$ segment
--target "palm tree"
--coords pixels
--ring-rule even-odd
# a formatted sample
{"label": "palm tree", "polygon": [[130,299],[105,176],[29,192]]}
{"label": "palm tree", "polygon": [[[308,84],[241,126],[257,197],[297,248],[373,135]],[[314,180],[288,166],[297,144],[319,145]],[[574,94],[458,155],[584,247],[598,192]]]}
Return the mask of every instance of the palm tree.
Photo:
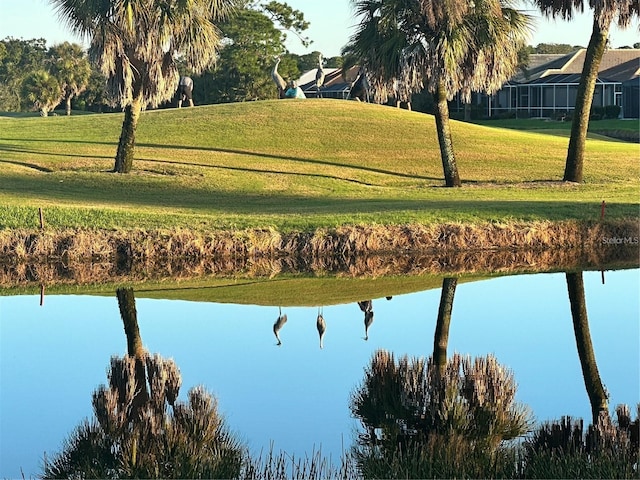
{"label": "palm tree", "polygon": [[[640,15],[640,2],[636,0],[588,0],[588,6],[594,11],[594,16],[592,34],[587,48],[581,77],[578,87],[570,138],[567,154],[563,182],[582,182],[585,144],[593,97],[600,63],[607,45],[609,28],[616,17],[618,26],[625,29],[633,17]],[[566,20],[571,20],[574,14],[582,12],[587,4],[584,0],[533,0],[544,15],[554,18],[560,17]]]}
{"label": "palm tree", "polygon": [[463,0],[352,0],[356,14],[361,20],[345,51],[358,57],[370,76],[376,101],[386,101],[396,84],[400,84],[411,94],[427,89],[435,96],[435,117],[446,186],[453,187],[461,185],[454,153],[449,120],[448,101],[458,92],[468,102],[472,91],[493,93],[511,76],[518,64],[518,51],[528,37],[531,21],[530,17],[512,8],[509,0],[478,0],[474,2]]}
{"label": "palm tree", "polygon": [[57,78],[61,85],[66,108],[66,116],[71,115],[71,102],[72,98],[76,97],[87,88],[91,74],[91,66],[80,45],[66,42],[53,47],[49,51],[53,74]]}
{"label": "palm tree", "polygon": [[140,112],[148,106],[155,107],[173,96],[178,86],[179,74],[176,61],[178,57],[191,72],[197,74],[214,64],[221,40],[221,35],[215,23],[229,14],[236,0],[178,0],[171,2],[156,0],[124,0],[102,1],[74,0],[51,0],[61,17],[65,19],[74,32],[90,39],[89,56],[99,64],[102,72],[108,79],[108,87],[115,94],[124,110],[125,115],[115,160],[114,172],[127,173],[131,170],[134,157],[135,134]]}
{"label": "palm tree", "polygon": [[32,102],[35,108],[39,110],[42,116],[46,117],[60,102],[63,97],[63,92],[60,83],[52,74],[45,70],[37,70],[31,74],[24,80],[23,89],[27,99]]}

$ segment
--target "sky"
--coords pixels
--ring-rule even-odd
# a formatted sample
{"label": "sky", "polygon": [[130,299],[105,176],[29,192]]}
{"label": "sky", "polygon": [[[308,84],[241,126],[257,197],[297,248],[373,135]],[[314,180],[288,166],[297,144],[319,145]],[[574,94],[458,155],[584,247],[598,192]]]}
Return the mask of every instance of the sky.
{"label": "sky", "polygon": [[[350,0],[285,0],[290,6],[303,12],[311,27],[305,32],[313,43],[306,49],[294,35],[290,35],[286,45],[290,52],[301,55],[315,51],[321,51],[325,57],[337,56],[353,32],[355,22]],[[0,0],[0,40],[9,37],[28,39],[37,38],[45,38],[49,46],[66,41],[81,43],[79,38],[73,36],[56,14],[48,0]],[[535,30],[529,44],[534,46],[540,43],[565,43],[584,46],[588,44],[591,31],[592,19],[590,10],[568,22],[560,20],[554,21],[541,18],[530,4],[521,2],[519,9],[525,10],[536,17]],[[614,27],[610,34],[611,47],[616,48],[640,42],[640,35],[637,20],[623,32]]]}

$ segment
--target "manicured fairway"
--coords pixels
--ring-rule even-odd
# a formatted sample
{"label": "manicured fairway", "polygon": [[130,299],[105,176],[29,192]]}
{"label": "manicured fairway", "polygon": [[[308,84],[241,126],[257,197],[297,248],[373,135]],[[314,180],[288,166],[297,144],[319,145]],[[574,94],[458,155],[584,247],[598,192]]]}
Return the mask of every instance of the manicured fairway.
{"label": "manicured fairway", "polygon": [[37,227],[37,209],[42,206],[48,227],[131,228],[186,227],[200,229],[220,228],[231,229],[270,226],[282,231],[305,230],[349,224],[375,224],[592,219],[599,217],[601,201],[607,201],[607,218],[638,217],[640,200],[640,147],[636,144],[600,139],[588,141],[584,185],[568,185],[561,183],[567,144],[565,137],[453,122],[454,141],[463,189],[443,189],[442,172],[433,116],[382,106],[329,99],[298,101],[268,101],[144,112],[137,133],[137,157],[131,175],[110,174],[123,115],[117,114],[38,118],[0,118],[0,228]]}

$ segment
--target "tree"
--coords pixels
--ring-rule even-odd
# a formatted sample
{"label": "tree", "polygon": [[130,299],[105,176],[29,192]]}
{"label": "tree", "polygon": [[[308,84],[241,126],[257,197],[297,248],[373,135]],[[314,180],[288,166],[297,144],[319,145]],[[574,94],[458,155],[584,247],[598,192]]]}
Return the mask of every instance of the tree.
{"label": "tree", "polygon": [[58,12],[76,33],[90,38],[89,56],[97,61],[108,80],[109,89],[117,96],[125,114],[115,160],[114,172],[129,173],[132,167],[135,150],[135,133],[141,111],[148,106],[154,107],[172,98],[177,88],[180,75],[176,63],[179,55],[192,72],[199,73],[214,63],[220,46],[221,36],[216,23],[226,17],[233,8],[234,0],[182,0],[171,3],[159,0],[116,0],[108,2],[80,2],[76,0],[51,0]]}
{"label": "tree", "polygon": [[574,52],[578,50],[583,47],[577,46],[572,46],[568,44],[557,44],[539,43],[535,48],[531,46],[532,52],[530,53],[543,54],[568,54]]}
{"label": "tree", "polygon": [[600,63],[607,45],[609,28],[616,17],[619,28],[626,28],[633,17],[640,15],[640,2],[636,0],[587,0],[558,0],[533,0],[544,15],[554,18],[560,17],[566,20],[571,20],[574,14],[582,12],[587,4],[594,12],[592,32],[586,51],[582,73],[578,87],[570,137],[565,166],[563,181],[568,182],[582,182],[585,146],[591,108]]}
{"label": "tree", "polygon": [[[219,68],[213,74],[210,88],[215,103],[247,101],[270,98],[277,98],[270,75],[276,58],[284,54],[283,41],[283,35],[266,15],[255,10],[246,8],[240,11],[233,18],[221,24],[221,28],[227,43],[222,50],[220,56]],[[280,74],[285,76],[285,65],[280,65]]]}
{"label": "tree", "polygon": [[9,37],[1,41],[2,58],[0,58],[0,111],[23,111],[31,108],[33,104],[28,102],[23,87],[24,80],[36,71],[45,69],[46,42],[43,38],[28,40],[16,39]]}
{"label": "tree", "polygon": [[493,93],[512,75],[518,63],[518,52],[524,44],[529,31],[530,18],[511,7],[507,0],[479,0],[475,2],[434,0],[352,0],[357,15],[361,20],[344,53],[355,55],[367,70],[377,101],[385,101],[391,93],[405,98],[426,88],[434,95],[436,125],[446,186],[453,187],[461,185],[454,153],[449,120],[448,101],[459,91],[468,102],[472,91]]}
{"label": "tree", "polygon": [[23,80],[23,91],[27,99],[32,102],[34,107],[41,112],[41,115],[45,117],[59,104],[63,97],[64,93],[61,85],[57,78],[45,70],[37,70]]}
{"label": "tree", "polygon": [[81,46],[77,44],[73,44],[66,42],[49,49],[48,56],[49,62],[51,66],[52,74],[56,77],[62,88],[63,98],[65,102],[66,115],[71,115],[71,100],[76,97],[86,89],[89,83],[91,72],[90,64]]}
{"label": "tree", "polygon": [[247,101],[278,98],[278,92],[271,81],[271,72],[278,57],[282,60],[278,66],[279,74],[286,79],[297,79],[302,69],[296,64],[299,57],[287,53],[284,44],[287,32],[292,32],[305,44],[309,41],[301,34],[308,26],[301,11],[291,9],[288,5],[272,1],[265,5],[248,1],[233,17],[220,24],[220,28],[223,33],[224,43],[216,69],[207,71],[197,79],[199,87],[195,94],[197,101],[201,103],[215,103]]}
{"label": "tree", "polygon": [[76,100],[76,108],[83,110],[87,110],[101,113],[104,111],[116,112],[117,101],[107,88],[107,79],[96,64],[90,61],[91,71],[87,86],[85,90],[79,94]]}

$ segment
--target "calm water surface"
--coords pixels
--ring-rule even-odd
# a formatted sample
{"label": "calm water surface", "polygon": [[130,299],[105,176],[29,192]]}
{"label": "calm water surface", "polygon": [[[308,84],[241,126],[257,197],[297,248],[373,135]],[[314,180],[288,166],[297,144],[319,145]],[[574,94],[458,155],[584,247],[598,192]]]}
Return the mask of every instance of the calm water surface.
{"label": "calm water surface", "polygon": [[[404,295],[372,299],[374,318],[365,341],[364,316],[357,303],[322,307],[327,327],[321,350],[316,325],[317,307],[281,307],[289,320],[279,332],[282,345],[278,346],[272,330],[279,308],[136,298],[138,321],[143,342],[150,352],[174,358],[182,374],[181,399],[185,399],[188,388],[202,384],[215,394],[231,428],[257,453],[272,446],[300,457],[318,450],[336,460],[351,445],[356,424],[349,414],[349,395],[363,379],[363,370],[376,349],[388,349],[397,355],[430,356],[441,290],[437,289]],[[44,454],[51,456],[60,450],[64,439],[82,419],[91,415],[91,394],[98,385],[105,383],[110,356],[126,354],[126,340],[115,294],[110,297],[72,296],[47,296],[43,306],[39,306],[39,295],[0,297],[0,478],[14,478],[39,475]],[[475,356],[491,353],[513,370],[519,386],[518,400],[530,406],[539,422],[569,414],[590,420],[590,409],[576,347],[564,273],[511,276],[458,284],[451,322],[448,353],[459,352]],[[635,405],[640,399],[640,270],[606,271],[603,285],[600,271],[583,273],[590,330],[600,375],[610,395],[610,407],[620,403]]]}

